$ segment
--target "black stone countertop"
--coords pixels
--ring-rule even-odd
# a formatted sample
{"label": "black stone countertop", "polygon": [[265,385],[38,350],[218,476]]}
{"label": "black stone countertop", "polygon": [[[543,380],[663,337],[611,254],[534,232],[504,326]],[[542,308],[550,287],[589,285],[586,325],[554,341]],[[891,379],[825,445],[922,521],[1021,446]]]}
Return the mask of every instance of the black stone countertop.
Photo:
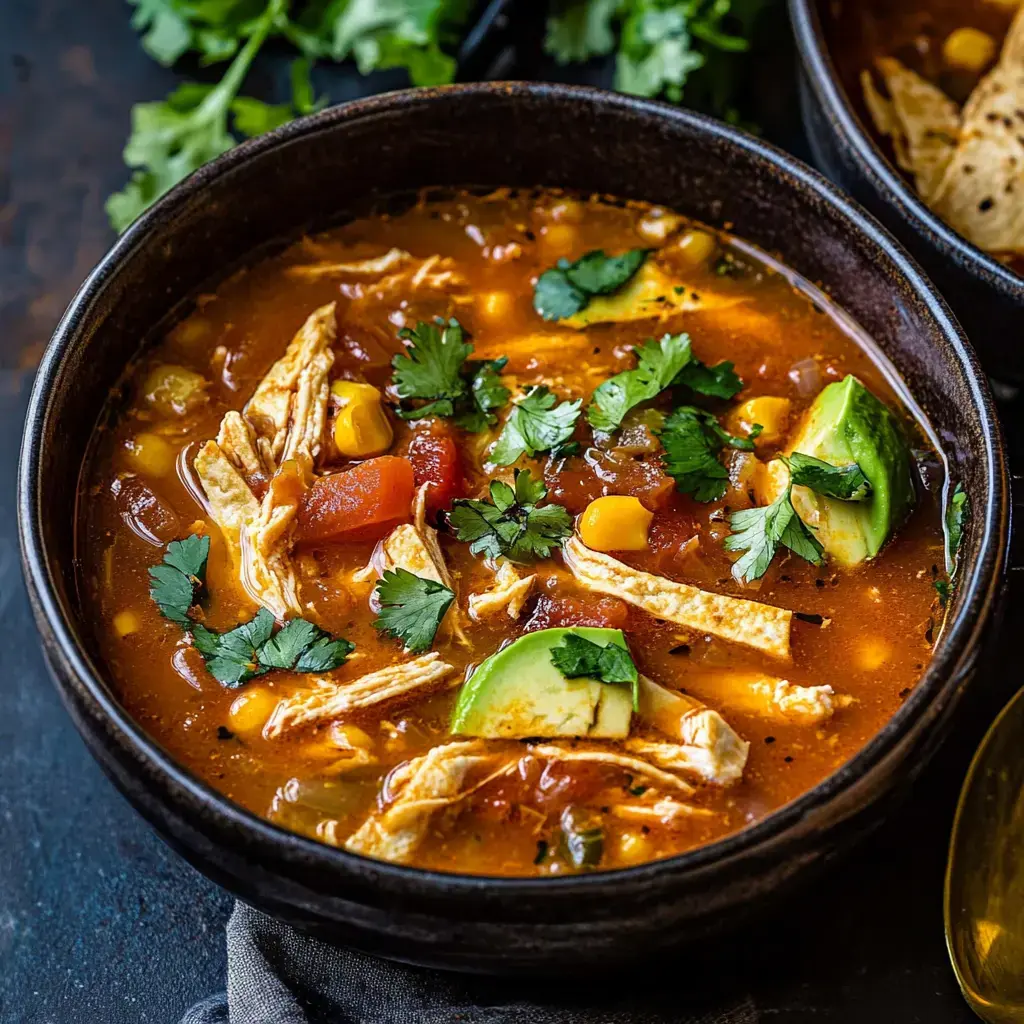
{"label": "black stone countertop", "polygon": [[[0,665],[0,1024],[110,1024],[177,1021],[187,1005],[224,986],[223,928],[232,899],[166,848],[106,782],[74,731],[45,672],[19,575],[14,501],[17,448],[34,364],[72,293],[113,239],[102,210],[103,198],[125,180],[120,158],[131,102],[165,96],[178,77],[145,57],[129,24],[129,8],[120,0],[4,0],[0,7]],[[711,983],[744,995],[759,1020],[773,1024],[967,1024],[975,1019],[959,996],[942,941],[941,898],[945,848],[959,781],[983,727],[1016,683],[1008,646],[986,670],[980,706],[963,717],[961,728],[919,784],[914,800],[870,842],[794,901],[777,919],[744,940],[742,959],[723,964],[719,979],[675,973],[681,1008]],[[367,83],[343,71],[324,86],[336,102],[368,90]],[[1024,452],[1024,414],[1016,401],[1003,407],[1016,452]],[[1017,634],[1024,619],[1022,603],[1006,601],[1007,635]],[[783,126],[774,136],[800,149],[799,135]],[[259,74],[277,78],[273,56]],[[390,86],[395,79],[377,77],[369,85]],[[775,109],[792,112],[793,103],[779,101]]]}

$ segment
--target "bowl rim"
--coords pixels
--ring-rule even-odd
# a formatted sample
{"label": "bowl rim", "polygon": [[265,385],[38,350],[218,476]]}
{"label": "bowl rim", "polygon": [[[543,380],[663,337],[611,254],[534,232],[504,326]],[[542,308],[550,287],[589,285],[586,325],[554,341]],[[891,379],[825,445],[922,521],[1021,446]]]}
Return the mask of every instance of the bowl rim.
{"label": "bowl rim", "polygon": [[[18,473],[18,513],[22,563],[43,645],[52,663],[58,658],[67,678],[56,678],[59,690],[71,689],[85,699],[112,741],[128,751],[140,776],[144,767],[161,780],[160,803],[167,799],[167,782],[177,789],[171,803],[180,803],[182,793],[222,830],[231,829],[257,843],[260,854],[299,858],[307,867],[351,877],[368,876],[397,890],[471,897],[487,892],[492,897],[549,897],[613,885],[642,887],[655,876],[681,876],[744,856],[783,836],[806,815],[846,792],[891,752],[912,724],[970,660],[991,615],[1005,569],[1009,528],[1009,481],[1001,433],[990,392],[975,355],[940,295],[904,250],[875,219],[814,170],[773,145],[710,118],[667,104],[589,87],[527,82],[488,82],[396,91],[340,104],[243,143],[194,173],[150,207],[121,235],[79,289],[59,323],[41,361],[30,396]],[[460,102],[464,98],[485,102],[490,97],[569,102],[675,124],[716,144],[742,151],[774,176],[790,178],[818,203],[832,208],[857,233],[884,250],[903,280],[912,288],[947,341],[966,378],[982,427],[979,439],[986,465],[986,501],[972,512],[982,531],[977,557],[961,579],[959,611],[943,631],[939,648],[910,696],[887,723],[845,764],[800,796],[738,832],[674,856],[630,867],[565,877],[471,875],[412,867],[357,855],[279,827],[229,799],[177,761],[127,713],[76,636],[58,594],[43,538],[39,485],[43,438],[55,388],[70,353],[84,335],[109,279],[146,244],[150,230],[179,211],[213,182],[269,150],[385,112],[403,110],[409,117],[428,104]]]}
{"label": "bowl rim", "polygon": [[[888,192],[882,199],[895,207],[911,228],[917,228],[931,246],[953,250],[963,266],[1012,299],[1024,305],[1024,279],[948,225],[929,208],[888,158],[856,111],[842,83],[826,42],[816,0],[788,0],[790,16],[799,55],[810,86],[833,127],[878,192]],[[948,260],[949,252],[939,254]]]}

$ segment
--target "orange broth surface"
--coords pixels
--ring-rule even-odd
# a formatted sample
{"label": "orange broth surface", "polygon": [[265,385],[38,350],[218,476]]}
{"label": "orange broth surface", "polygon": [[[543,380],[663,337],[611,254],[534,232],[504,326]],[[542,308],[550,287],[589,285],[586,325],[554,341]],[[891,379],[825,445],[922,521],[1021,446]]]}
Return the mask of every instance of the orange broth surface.
{"label": "orange broth surface", "polygon": [[[186,632],[163,616],[150,596],[148,575],[169,542],[195,532],[211,537],[205,597],[194,613],[213,629],[228,630],[256,613],[220,530],[209,514],[192,462],[228,410],[240,410],[314,308],[336,302],[337,332],[330,378],[365,381],[381,389],[395,436],[389,455],[407,458],[412,447],[451,442],[461,463],[460,478],[447,496],[484,497],[490,480],[512,475],[485,462],[508,406],[491,432],[468,434],[437,418],[406,422],[394,415],[391,358],[403,348],[397,330],[437,316],[458,318],[474,347],[473,358],[509,357],[502,377],[515,396],[535,383],[586,402],[601,381],[635,366],[634,345],[666,333],[689,332],[695,354],[707,364],[731,359],[745,387],[733,401],[701,400],[726,423],[733,406],[759,394],[789,399],[793,426],[821,388],[852,373],[899,414],[918,459],[938,467],[938,457],[874,361],[819,294],[716,235],[713,246],[679,245],[689,226],[651,207],[541,192],[427,197],[401,214],[370,216],[306,240],[227,279],[131,367],[94,442],[79,506],[81,586],[110,676],[125,707],[178,761],[234,801],[286,828],[340,845],[368,818],[388,808],[388,772],[446,742],[458,686],[421,692],[338,716],[364,754],[355,767],[328,720],[268,738],[263,725],[277,702],[311,686],[309,675],[275,670],[235,688],[223,687],[208,671]],[[545,761],[520,740],[478,741],[501,773],[431,815],[406,863],[427,868],[490,875],[558,874],[576,870],[561,846],[560,821],[566,808],[582,809],[603,833],[600,868],[615,868],[679,853],[744,828],[813,787],[857,752],[894,714],[922,674],[942,623],[933,583],[943,568],[943,537],[937,493],[919,483],[916,508],[876,558],[849,571],[780,553],[761,581],[741,585],[729,573],[735,557],[722,550],[730,512],[759,504],[748,477],[753,455],[725,452],[734,474],[724,499],[704,504],[677,492],[661,467],[657,443],[596,438],[583,415],[575,425],[580,455],[521,459],[573,517],[601,494],[635,494],[653,513],[648,551],[613,553],[625,563],[676,581],[793,610],[792,661],[787,665],[751,649],[659,620],[619,599],[583,590],[558,554],[520,569],[539,578],[520,615],[473,622],[465,613],[467,596],[491,586],[495,572],[440,524],[439,540],[456,589],[465,643],[442,624],[433,648],[456,668],[455,684],[509,640],[546,626],[601,625],[622,628],[640,672],[717,710],[751,747],[742,780],[728,787],[689,778],[696,791],[684,801],[701,813],[637,819],[616,809],[674,793],[615,765]],[[572,260],[595,248],[614,253],[649,245],[677,285],[700,297],[705,308],[576,330],[540,319],[532,304],[535,278],[562,257]],[[361,539],[288,544],[305,618],[355,644],[355,655],[325,679],[341,683],[408,658],[398,641],[379,635],[370,601],[372,582],[354,583],[351,574],[370,562],[379,534]],[[817,725],[797,724],[735,705],[719,680],[748,670],[807,686],[827,684],[853,702]],[[198,397],[174,408],[153,385],[170,365],[204,377]],[[416,259],[392,277],[317,269],[379,257],[395,247]],[[346,472],[352,464],[331,446],[332,404],[316,473]],[[415,283],[419,262],[437,255],[459,278]],[[763,464],[782,446],[757,446]]]}

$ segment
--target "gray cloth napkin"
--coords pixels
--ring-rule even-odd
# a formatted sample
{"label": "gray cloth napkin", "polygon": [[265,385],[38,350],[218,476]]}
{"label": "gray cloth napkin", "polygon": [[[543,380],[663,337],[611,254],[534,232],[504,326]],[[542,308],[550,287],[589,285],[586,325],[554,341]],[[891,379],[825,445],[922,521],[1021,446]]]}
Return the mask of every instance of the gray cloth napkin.
{"label": "gray cloth napkin", "polygon": [[620,972],[626,983],[616,989],[603,982],[559,981],[529,982],[456,975],[389,962],[311,938],[238,902],[227,926],[228,977],[227,992],[210,997],[187,1011],[180,1024],[489,1024],[756,1024],[761,1019],[749,995],[718,993],[703,1003],[694,1001],[693,988],[678,973],[652,993],[650,978],[631,970]]}

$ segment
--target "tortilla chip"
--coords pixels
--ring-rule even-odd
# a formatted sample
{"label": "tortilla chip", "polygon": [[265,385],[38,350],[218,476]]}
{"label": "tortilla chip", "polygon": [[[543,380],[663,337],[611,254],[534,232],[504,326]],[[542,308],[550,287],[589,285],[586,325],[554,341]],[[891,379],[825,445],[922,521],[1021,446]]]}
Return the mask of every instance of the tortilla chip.
{"label": "tortilla chip", "polygon": [[[979,248],[991,253],[1024,253],[1024,62],[1008,63],[1002,61],[980,82],[965,106],[960,143],[929,206],[951,226]],[[1024,44],[1008,37],[1005,52],[1024,53]],[[1022,15],[1018,15],[1014,26],[1023,26]]]}
{"label": "tortilla chip", "polygon": [[899,165],[914,175],[916,189],[926,203],[935,192],[954,154],[960,129],[960,114],[957,105],[935,86],[893,58],[880,58],[875,62],[891,98],[886,107],[881,106],[885,101],[876,93],[872,94],[865,83],[865,101],[879,130],[890,136]]}

